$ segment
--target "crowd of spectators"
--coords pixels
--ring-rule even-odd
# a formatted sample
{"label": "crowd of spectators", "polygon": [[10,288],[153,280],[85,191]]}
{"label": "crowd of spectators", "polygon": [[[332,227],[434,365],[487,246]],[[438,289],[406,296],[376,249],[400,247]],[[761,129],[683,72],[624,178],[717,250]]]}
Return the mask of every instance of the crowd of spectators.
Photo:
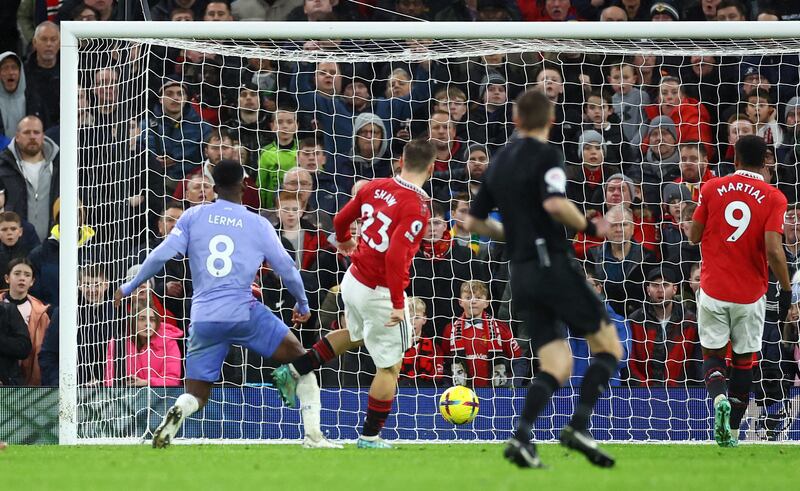
{"label": "crowd of spectators", "polygon": [[[412,264],[409,297],[417,341],[403,362],[401,385],[517,385],[537,369],[535,361],[518,338],[504,246],[463,230],[464,217],[492,159],[514,133],[512,102],[524,90],[542,90],[558,107],[549,140],[563,151],[568,178],[567,194],[589,218],[603,215],[613,226],[608,239],[572,233],[576,262],[607,306],[624,343],[626,356],[613,384],[635,386],[681,386],[702,384],[694,298],[699,286],[700,250],[688,242],[686,232],[702,186],[711,178],[733,172],[733,146],[741,135],[760,134],[771,147],[764,177],[785,193],[790,203],[798,203],[800,60],[796,54],[737,56],[519,52],[433,59],[420,55],[403,62],[348,62],[342,57],[310,62],[238,57],[169,47],[109,44],[84,48],[79,74],[80,266],[79,385],[179,386],[193,288],[185,259],[175,258],[119,312],[109,302],[115,286],[168,234],[186,208],[215,200],[211,170],[222,159],[237,159],[246,167],[244,205],[271,219],[302,274],[315,315],[298,333],[307,346],[330,330],[345,327],[337,287],[350,259],[336,254],[330,219],[366,180],[395,174],[405,141],[427,135],[437,146],[435,169],[427,190],[432,198],[427,237]],[[20,0],[15,4],[15,27],[3,33],[0,72],[0,270],[8,288],[0,314],[0,385],[58,383],[58,317],[59,22],[121,19],[125,9],[110,0]],[[440,20],[445,21],[707,21],[800,19],[800,5],[793,1],[505,0],[249,0],[164,0],[151,3],[153,20],[200,21]],[[797,318],[781,326],[770,306],[761,363],[762,400],[781,400],[796,381],[800,356]],[[234,346],[222,371],[225,383],[263,383],[269,379],[270,361]],[[289,322],[293,300],[266,264],[253,283],[253,294]],[[350,353],[322,374],[324,384],[361,384],[373,368],[364,353]],[[786,253],[793,271],[798,267],[798,205],[791,205],[785,223]],[[340,52],[362,48],[354,41],[311,41],[288,49]],[[572,339],[578,377],[590,355],[585,341]],[[424,52],[427,42],[407,42],[411,52]]]}

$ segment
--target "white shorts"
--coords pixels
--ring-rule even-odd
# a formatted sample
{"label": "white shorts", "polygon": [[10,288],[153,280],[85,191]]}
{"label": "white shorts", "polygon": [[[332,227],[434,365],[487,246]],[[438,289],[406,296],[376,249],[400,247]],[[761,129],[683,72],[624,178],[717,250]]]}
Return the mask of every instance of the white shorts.
{"label": "white shorts", "polygon": [[363,341],[376,366],[380,368],[387,368],[392,367],[402,360],[405,352],[411,347],[413,336],[413,327],[409,319],[407,307],[405,309],[405,319],[398,324],[390,327],[385,326],[393,309],[389,289],[385,287],[370,288],[358,281],[348,270],[341,283],[341,293],[344,306],[347,326],[352,341]]}
{"label": "white shorts", "polygon": [[697,303],[699,336],[702,347],[709,349],[720,349],[725,347],[730,339],[734,353],[741,354],[757,352],[761,350],[766,308],[766,296],[762,296],[759,300],[750,304],[740,304],[718,300],[705,294],[699,289]]}

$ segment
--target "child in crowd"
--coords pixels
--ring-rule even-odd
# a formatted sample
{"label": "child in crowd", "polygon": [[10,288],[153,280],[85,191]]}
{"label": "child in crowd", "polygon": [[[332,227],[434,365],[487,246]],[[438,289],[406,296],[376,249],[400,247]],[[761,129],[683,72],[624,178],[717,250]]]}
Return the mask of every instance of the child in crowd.
{"label": "child in crowd", "polygon": [[160,387],[173,387],[181,385],[181,373],[182,357],[177,340],[183,337],[183,332],[174,325],[163,322],[154,308],[142,307],[130,322],[130,331],[119,339],[111,339],[107,346],[107,354],[105,386]]}
{"label": "child in crowd", "polygon": [[32,346],[31,354],[25,359],[21,361],[21,366],[24,384],[28,386],[41,386],[41,374],[38,361],[38,357],[46,333],[50,323],[47,311],[48,306],[38,299],[30,295],[29,292],[35,281],[35,275],[32,263],[25,256],[11,260],[8,264],[8,273],[4,275],[5,282],[9,285],[9,289],[2,293],[2,301],[16,306],[27,326]]}
{"label": "child in crowd", "polygon": [[773,101],[769,92],[763,89],[757,89],[747,96],[747,104],[745,110],[747,117],[754,123],[757,135],[761,136],[767,144],[779,149],[783,142],[783,132],[777,120],[777,108]]}
{"label": "child in crowd", "polygon": [[489,306],[489,292],[486,284],[478,280],[471,280],[463,283],[460,290],[459,304],[463,310],[462,316],[446,327],[444,331],[443,354],[451,360],[452,381],[454,385],[470,385],[476,387],[495,387],[508,386],[512,383],[511,361],[522,354],[520,347],[516,341],[508,324],[495,320],[487,310]]}
{"label": "child in crowd", "polygon": [[[13,212],[0,212],[0,278],[5,278],[8,271],[8,263],[13,259],[27,256],[33,248],[39,244],[39,240],[34,230],[26,235],[23,225],[23,221],[17,213]],[[7,288],[8,284],[3,280],[3,284],[0,288]]]}
{"label": "child in crowd", "polygon": [[400,384],[413,386],[430,385],[442,380],[444,376],[444,364],[441,349],[437,340],[424,331],[428,320],[426,314],[426,306],[423,300],[417,297],[412,297],[407,299],[411,320],[414,330],[414,344],[406,351],[400,370]]}

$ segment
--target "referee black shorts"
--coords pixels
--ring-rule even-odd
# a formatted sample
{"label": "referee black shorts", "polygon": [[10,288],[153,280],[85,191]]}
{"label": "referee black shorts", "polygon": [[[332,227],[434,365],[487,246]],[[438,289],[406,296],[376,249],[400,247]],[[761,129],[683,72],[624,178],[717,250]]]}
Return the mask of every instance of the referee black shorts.
{"label": "referee black shorts", "polygon": [[514,317],[520,321],[531,342],[534,352],[551,341],[567,338],[566,326],[570,327],[572,334],[583,336],[596,332],[600,329],[602,322],[610,322],[609,318],[602,300],[588,284],[578,265],[568,254],[551,254],[550,259],[551,264],[547,267],[540,266],[538,260],[511,263],[510,268],[511,277],[512,309]]}

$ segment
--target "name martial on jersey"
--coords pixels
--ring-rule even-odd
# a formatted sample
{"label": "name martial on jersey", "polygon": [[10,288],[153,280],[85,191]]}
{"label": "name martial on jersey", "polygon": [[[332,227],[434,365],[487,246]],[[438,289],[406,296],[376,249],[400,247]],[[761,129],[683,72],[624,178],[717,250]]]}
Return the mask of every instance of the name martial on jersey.
{"label": "name martial on jersey", "polygon": [[765,197],[761,190],[747,183],[737,182],[728,182],[727,184],[723,183],[716,188],[716,190],[722,197],[725,193],[733,191],[743,192],[751,196],[759,204],[763,204]]}

